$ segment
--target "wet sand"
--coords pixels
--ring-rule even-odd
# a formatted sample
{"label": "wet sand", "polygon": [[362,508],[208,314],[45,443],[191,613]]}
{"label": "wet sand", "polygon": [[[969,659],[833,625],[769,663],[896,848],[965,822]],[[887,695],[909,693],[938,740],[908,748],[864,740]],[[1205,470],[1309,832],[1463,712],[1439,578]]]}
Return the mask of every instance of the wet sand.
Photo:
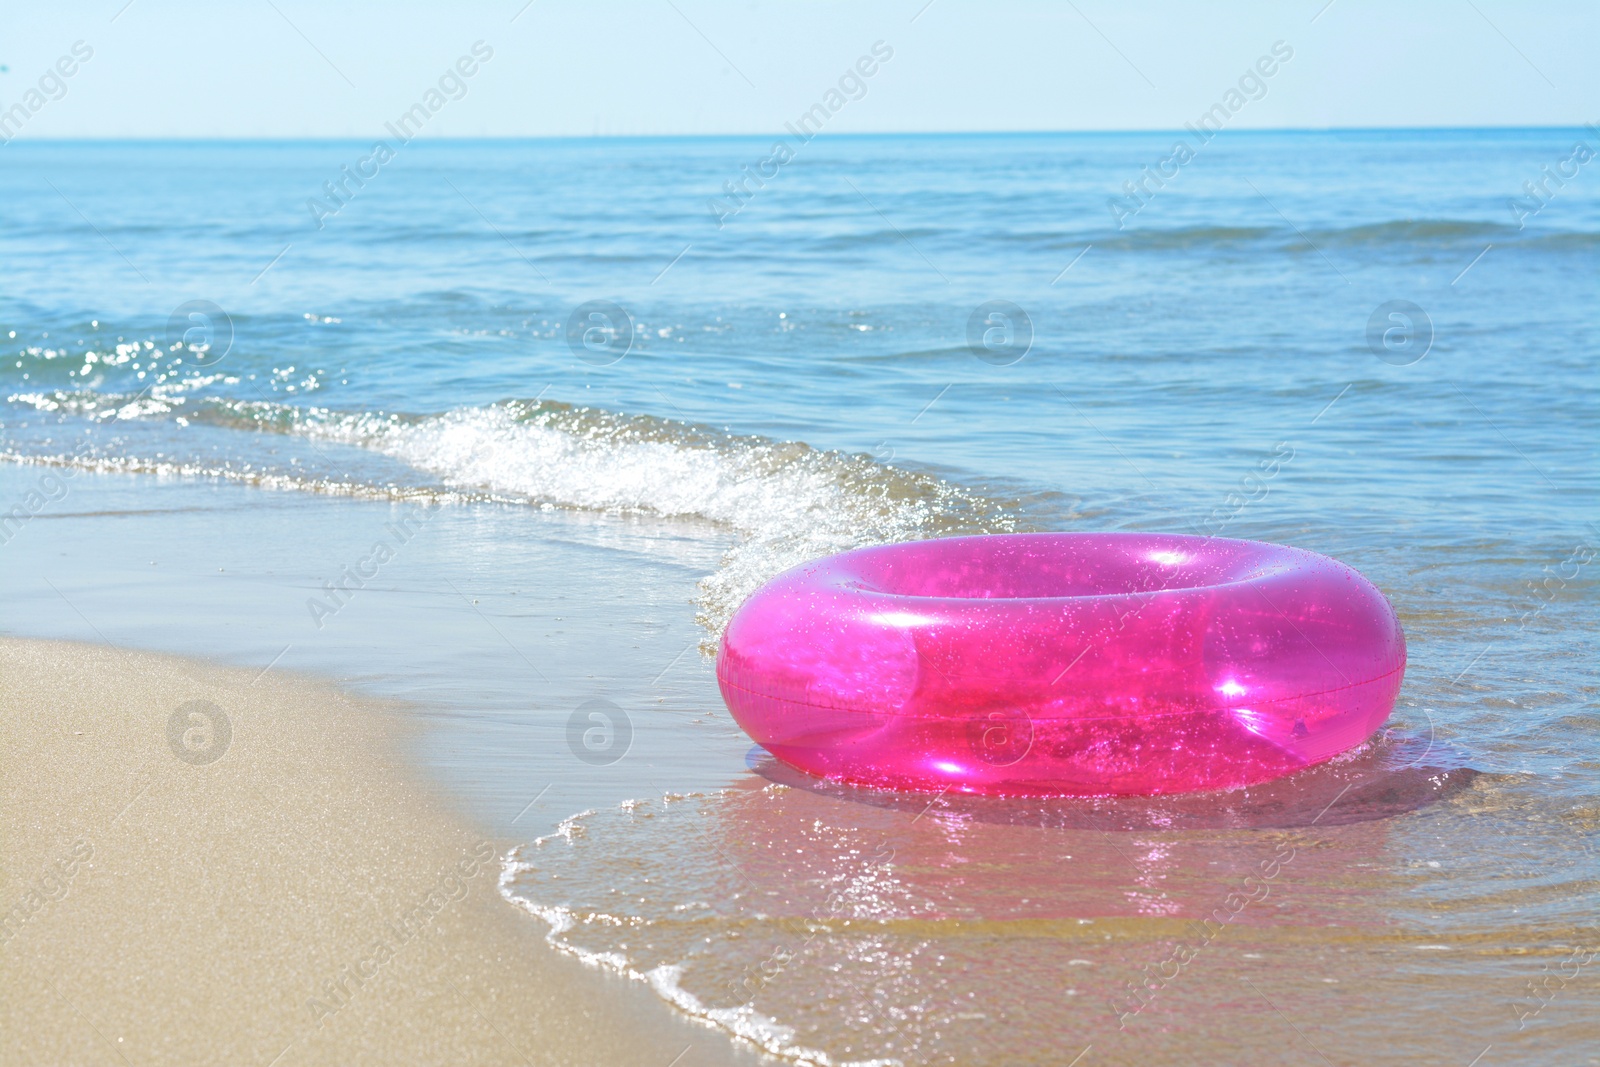
{"label": "wet sand", "polygon": [[0,990],[0,1060],[7,1063],[232,1064],[480,1063],[680,1065],[755,1061],[719,1035],[681,1019],[642,987],[558,956],[542,940],[542,929],[502,901],[495,888],[506,841],[487,839],[406,765],[400,755],[417,725],[411,717],[289,673],[224,668],[188,659],[75,643],[0,639]]}

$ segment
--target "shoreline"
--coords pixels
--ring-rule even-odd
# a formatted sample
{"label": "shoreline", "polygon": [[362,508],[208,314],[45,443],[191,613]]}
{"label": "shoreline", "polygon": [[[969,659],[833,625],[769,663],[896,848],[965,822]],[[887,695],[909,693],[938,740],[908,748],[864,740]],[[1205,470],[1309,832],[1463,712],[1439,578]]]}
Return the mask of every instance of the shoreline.
{"label": "shoreline", "polygon": [[1,826],[7,843],[0,900],[0,978],[9,990],[0,1014],[11,1040],[4,1062],[255,1063],[280,1066],[351,1061],[665,1064],[692,1049],[694,1063],[752,1063],[755,1056],[674,1013],[645,989],[561,956],[544,941],[544,929],[504,901],[497,891],[501,855],[513,843],[483,834],[404,754],[423,725],[397,705],[356,697],[313,679],[107,646],[0,637]]}

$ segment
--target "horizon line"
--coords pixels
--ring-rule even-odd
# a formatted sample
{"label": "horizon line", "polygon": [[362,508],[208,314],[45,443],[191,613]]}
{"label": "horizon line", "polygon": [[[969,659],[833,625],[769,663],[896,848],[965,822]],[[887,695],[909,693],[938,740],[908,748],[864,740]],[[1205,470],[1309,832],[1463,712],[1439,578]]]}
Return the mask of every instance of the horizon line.
{"label": "horizon line", "polygon": [[[211,143],[228,144],[265,143],[366,142],[370,135],[252,135],[230,136],[178,134],[174,135],[55,136],[47,135],[13,136],[2,143],[7,146],[14,144]],[[1527,125],[1513,124],[1465,125],[1310,126],[1250,127],[1221,130],[1217,135],[1280,134],[1443,133],[1482,132],[1549,132],[1596,129],[1595,122],[1584,123]],[[835,139],[883,137],[1014,137],[1160,135],[1184,136],[1183,128],[1150,127],[1146,128],[978,130],[907,130],[818,132],[813,139]],[[540,134],[418,135],[406,142],[467,142],[748,139],[784,136],[770,131],[756,132]]]}

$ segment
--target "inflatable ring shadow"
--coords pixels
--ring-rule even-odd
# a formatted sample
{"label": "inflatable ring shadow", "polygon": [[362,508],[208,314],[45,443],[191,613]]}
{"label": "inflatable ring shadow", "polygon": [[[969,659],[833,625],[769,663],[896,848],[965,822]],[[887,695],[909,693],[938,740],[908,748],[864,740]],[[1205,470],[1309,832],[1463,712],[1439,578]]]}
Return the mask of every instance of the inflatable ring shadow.
{"label": "inflatable ring shadow", "polygon": [[947,793],[933,794],[885,791],[814,777],[780,762],[757,744],[748,751],[745,764],[753,773],[772,782],[853,803],[922,815],[954,816],[988,823],[1102,831],[1139,831],[1199,829],[1262,829],[1344,825],[1388,819],[1428,807],[1467,789],[1480,772],[1440,751],[1434,742],[1431,720],[1426,736],[1382,734],[1352,755],[1331,760],[1278,779],[1235,790],[1152,796],[1060,797],[1002,797]]}

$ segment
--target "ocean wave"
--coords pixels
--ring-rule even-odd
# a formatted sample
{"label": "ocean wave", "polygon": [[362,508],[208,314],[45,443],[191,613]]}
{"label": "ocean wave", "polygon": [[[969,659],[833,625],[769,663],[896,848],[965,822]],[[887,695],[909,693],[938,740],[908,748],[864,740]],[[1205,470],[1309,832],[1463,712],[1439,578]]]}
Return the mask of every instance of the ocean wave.
{"label": "ocean wave", "polygon": [[862,249],[903,247],[906,242],[921,239],[932,241],[945,237],[957,236],[957,232],[943,227],[923,226],[907,226],[902,229],[891,228],[859,232],[841,232],[813,238],[805,243],[806,250],[813,253],[847,252]]}
{"label": "ocean wave", "polygon": [[1232,226],[1199,225],[1172,227],[1139,226],[1101,234],[1097,243],[1106,247],[1134,251],[1158,251],[1228,243],[1243,243],[1273,240],[1282,236],[1284,231],[1274,226]]}
{"label": "ocean wave", "polygon": [[1017,529],[1016,510],[927,473],[881,464],[866,456],[819,450],[804,443],[725,433],[651,415],[628,415],[551,401],[511,400],[434,415],[360,412],[193,395],[127,396],[83,390],[13,394],[11,401],[99,422],[167,419],[177,423],[290,436],[382,454],[427,477],[418,485],[353,479],[335,455],[291,471],[238,462],[98,455],[69,460],[98,469],[230,478],[268,487],[384,497],[493,500],[575,509],[703,520],[734,531],[741,540],[699,584],[696,602],[709,654],[731,614],[755,588],[790,566],[860,545]]}
{"label": "ocean wave", "polygon": [[1482,220],[1421,218],[1388,220],[1348,226],[1228,225],[1205,225],[1166,227],[1141,225],[1115,230],[1014,239],[1028,243],[1043,242],[1066,251],[1091,243],[1099,247],[1132,252],[1201,249],[1212,246],[1255,244],[1279,247],[1311,243],[1318,246],[1349,247],[1419,247],[1481,242],[1562,249],[1592,247],[1600,236],[1586,231],[1550,231]]}
{"label": "ocean wave", "polygon": [[379,451],[434,475],[450,488],[474,488],[564,507],[703,519],[735,529],[744,538],[699,585],[699,619],[714,639],[742,600],[773,575],[807,560],[860,545],[966,532],[994,532],[1015,525],[1003,508],[931,475],[883,465],[865,457],[817,450],[803,443],[728,434],[649,415],[626,415],[557,403],[513,400],[421,419],[319,413],[311,418],[269,410],[269,419],[289,417],[300,432]]}
{"label": "ocean wave", "polygon": [[1587,251],[1600,247],[1600,232],[1586,231],[1566,231],[1536,232],[1524,239],[1527,244],[1534,246],[1562,250]]}
{"label": "ocean wave", "polygon": [[1307,231],[1307,236],[1333,244],[1357,245],[1419,244],[1482,239],[1507,239],[1517,233],[1516,226],[1475,220],[1422,218],[1393,220],[1343,227],[1330,227]]}

